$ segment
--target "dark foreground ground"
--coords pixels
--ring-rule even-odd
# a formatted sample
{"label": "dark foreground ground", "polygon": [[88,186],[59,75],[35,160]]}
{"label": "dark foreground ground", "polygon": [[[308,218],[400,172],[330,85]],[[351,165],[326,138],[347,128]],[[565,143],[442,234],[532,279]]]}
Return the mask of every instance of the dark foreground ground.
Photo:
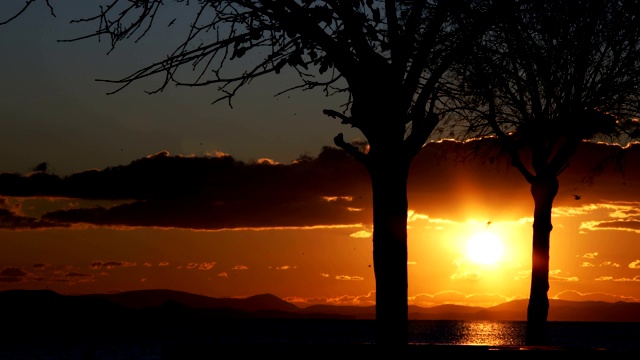
{"label": "dark foreground ground", "polygon": [[463,356],[468,355],[495,358],[548,360],[544,357],[571,359],[585,356],[590,359],[640,358],[640,351],[616,351],[598,348],[578,347],[534,347],[503,345],[499,346],[479,345],[415,344],[400,348],[382,347],[374,344],[290,343],[248,343],[218,344],[196,341],[177,341],[168,339],[164,341],[142,342],[132,341],[127,343],[119,342],[79,342],[73,343],[56,341],[36,344],[24,340],[17,343],[5,342],[0,350],[0,359],[15,360],[74,359],[81,360],[140,359],[167,360],[171,359],[182,360],[194,359],[253,358],[263,359],[270,358],[337,358],[374,359],[390,356],[394,359],[438,359],[449,360],[446,356]]}
{"label": "dark foreground ground", "polygon": [[392,355],[394,359],[422,359],[445,356],[463,356],[467,355],[497,358],[504,358],[515,359],[530,358],[543,359],[547,356],[569,359],[585,355],[590,359],[597,358],[605,359],[634,357],[631,352],[619,352],[593,348],[532,347],[518,346],[453,345],[437,344],[428,344],[412,345],[402,348],[385,348],[370,344],[275,344],[245,345],[237,344],[219,346],[214,349],[185,346],[174,346],[166,347],[163,351],[163,359],[213,359],[223,354],[232,354],[236,356],[254,356],[258,354],[262,356],[307,357],[315,358],[322,357],[349,357],[353,356],[359,359],[368,358],[374,359],[386,355]]}
{"label": "dark foreground ground", "polygon": [[[524,326],[520,323],[437,321],[412,321],[413,344],[400,348],[385,348],[373,344],[375,326],[373,320],[235,319],[225,319],[181,321],[158,317],[150,317],[144,321],[116,318],[103,321],[89,321],[74,324],[63,319],[56,321],[38,321],[23,318],[13,323],[7,320],[15,315],[8,309],[0,319],[0,360],[76,359],[80,360],[143,359],[163,360],[255,358],[262,360],[268,358],[316,358],[339,359],[353,357],[358,360],[385,358],[391,355],[391,359],[433,359],[452,360],[446,357],[458,354],[496,358],[548,360],[546,356],[571,360],[581,357],[609,359],[640,359],[640,323],[621,324],[589,323],[551,323],[551,347],[524,347]],[[459,344],[501,344],[497,345],[463,345]]]}

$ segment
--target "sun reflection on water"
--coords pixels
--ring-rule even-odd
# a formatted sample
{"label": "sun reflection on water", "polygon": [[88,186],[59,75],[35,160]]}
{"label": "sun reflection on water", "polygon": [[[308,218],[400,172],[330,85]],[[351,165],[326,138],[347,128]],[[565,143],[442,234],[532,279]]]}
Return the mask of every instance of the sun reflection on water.
{"label": "sun reflection on water", "polygon": [[501,321],[442,321],[418,321],[413,324],[417,342],[423,342],[443,344],[464,345],[486,345],[490,346],[507,345],[522,345],[524,341],[526,329],[526,322]]}

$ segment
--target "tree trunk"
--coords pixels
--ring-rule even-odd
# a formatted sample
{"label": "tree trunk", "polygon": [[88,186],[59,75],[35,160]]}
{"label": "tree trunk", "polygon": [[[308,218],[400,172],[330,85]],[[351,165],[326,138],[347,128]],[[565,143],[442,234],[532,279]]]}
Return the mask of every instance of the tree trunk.
{"label": "tree trunk", "polygon": [[547,332],[547,321],[549,306],[548,294],[549,284],[550,235],[552,228],[551,216],[553,200],[557,194],[559,186],[557,177],[543,177],[537,176],[531,185],[531,192],[535,203],[534,215],[532,253],[532,268],[530,294],[527,315],[527,325],[525,345],[548,345]]}
{"label": "tree trunk", "polygon": [[375,158],[368,167],[372,183],[373,203],[373,259],[376,282],[376,345],[405,346],[408,342],[408,313],[407,236],[407,213],[408,209],[407,192],[407,183],[410,161],[398,154],[386,156]]}

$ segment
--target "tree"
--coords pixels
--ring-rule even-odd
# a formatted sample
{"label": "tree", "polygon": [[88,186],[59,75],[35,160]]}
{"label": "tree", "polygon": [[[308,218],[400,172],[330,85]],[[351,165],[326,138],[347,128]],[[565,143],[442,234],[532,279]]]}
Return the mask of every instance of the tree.
{"label": "tree", "polygon": [[509,154],[512,164],[531,186],[534,209],[531,286],[527,316],[526,345],[544,345],[548,343],[546,326],[549,306],[548,294],[549,284],[550,234],[552,230],[552,207],[559,188],[559,176],[569,165],[570,159],[583,141],[605,141],[612,144],[625,145],[639,136],[640,98],[640,2],[631,0],[614,1],[560,0],[551,1],[513,0],[510,6],[504,8],[504,21],[497,23],[475,47],[474,56],[469,57],[459,73],[467,79],[451,98],[469,117],[475,136],[496,136],[503,149]]}
{"label": "tree", "polygon": [[[202,0],[195,2],[175,0],[173,5],[182,5],[194,13],[185,38],[166,58],[140,69],[121,79],[105,81],[119,85],[114,93],[139,80],[157,75],[165,75],[159,87],[149,93],[160,92],[170,84],[181,86],[216,86],[223,95],[217,100],[231,100],[238,90],[257,77],[279,73],[288,66],[299,75],[300,85],[286,90],[320,88],[327,94],[346,93],[349,98],[344,111],[324,110],[325,114],[361,131],[368,141],[368,152],[344,141],[341,133],[333,141],[365,166],[371,178],[373,198],[373,255],[376,289],[377,344],[405,345],[408,339],[407,215],[408,207],[406,188],[410,164],[439,123],[439,82],[451,65],[485,29],[490,20],[489,1],[440,0],[411,1],[337,0],[316,1],[312,0]],[[95,16],[76,20],[83,23],[96,23],[97,30],[68,41],[106,37],[110,38],[112,47],[126,40],[143,38],[157,22],[157,15],[168,7],[163,0],[110,0]],[[227,64],[238,60],[244,67],[239,73],[230,73]],[[257,64],[249,65],[239,60],[251,56],[258,58]],[[18,16],[36,0],[29,0]],[[185,74],[183,68],[192,69]]]}

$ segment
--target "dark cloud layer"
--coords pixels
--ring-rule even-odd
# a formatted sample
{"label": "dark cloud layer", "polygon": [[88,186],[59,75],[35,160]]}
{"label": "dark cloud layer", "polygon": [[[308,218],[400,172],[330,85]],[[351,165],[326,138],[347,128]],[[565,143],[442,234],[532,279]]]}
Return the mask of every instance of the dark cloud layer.
{"label": "dark cloud layer", "polygon": [[[304,157],[292,164],[246,163],[228,157],[194,157],[172,156],[165,152],[134,161],[127,165],[83,172],[64,177],[38,172],[28,176],[16,174],[0,174],[0,194],[9,197],[59,197],[85,199],[128,200],[110,208],[101,207],[69,209],[50,212],[38,219],[26,217],[0,203],[0,223],[2,227],[18,229],[70,225],[80,223],[109,226],[143,226],[212,229],[346,225],[371,222],[371,194],[369,178],[365,168],[341,150],[326,146],[317,157]],[[465,216],[467,207],[484,208],[492,216],[511,216],[519,211],[530,217],[532,209],[528,185],[523,178],[507,161],[485,142],[451,142],[429,143],[413,161],[408,187],[410,209],[435,217]],[[554,205],[559,206],[579,206],[600,201],[638,200],[640,146],[634,145],[621,152],[619,147],[597,144],[584,144],[567,170],[560,176],[561,189]]]}
{"label": "dark cloud layer", "polygon": [[13,267],[4,267],[0,272],[0,282],[22,282],[28,274],[19,268]]}
{"label": "dark cloud layer", "polygon": [[44,219],[39,219],[31,217],[23,216],[9,209],[1,208],[0,206],[0,229],[34,229],[56,227],[68,227],[69,224],[54,222]]}

